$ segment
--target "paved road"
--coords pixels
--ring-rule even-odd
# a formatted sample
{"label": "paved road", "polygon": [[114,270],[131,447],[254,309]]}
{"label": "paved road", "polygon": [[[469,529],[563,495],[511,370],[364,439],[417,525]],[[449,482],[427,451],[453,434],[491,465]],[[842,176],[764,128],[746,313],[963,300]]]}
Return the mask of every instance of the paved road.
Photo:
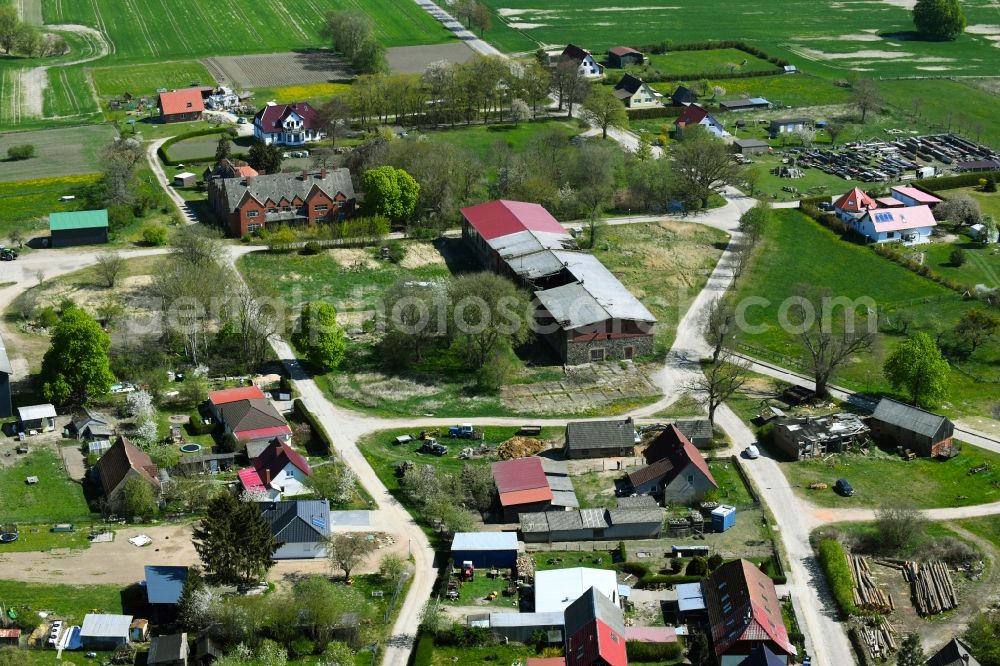
{"label": "paved road", "polygon": [[471,48],[478,53],[487,56],[496,56],[506,58],[507,56],[463,26],[459,21],[433,1],[429,0],[415,0],[416,4],[426,11]]}

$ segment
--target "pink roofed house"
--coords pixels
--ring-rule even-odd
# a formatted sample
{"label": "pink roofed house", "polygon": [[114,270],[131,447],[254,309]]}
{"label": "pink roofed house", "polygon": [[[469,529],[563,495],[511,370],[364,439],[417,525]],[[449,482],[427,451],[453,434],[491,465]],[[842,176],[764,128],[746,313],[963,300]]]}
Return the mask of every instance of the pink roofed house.
{"label": "pink roofed house", "polygon": [[906,206],[914,206],[925,205],[932,208],[943,201],[941,199],[933,195],[918,188],[910,186],[895,186],[891,188],[891,196],[900,201]]}
{"label": "pink roofed house", "polygon": [[239,471],[238,476],[243,490],[256,493],[264,493],[269,501],[304,494],[311,492],[305,485],[307,478],[312,475],[312,471],[306,459],[287,442],[279,439],[273,439],[260,455],[252,461],[252,467]]}
{"label": "pink roofed house", "polygon": [[928,241],[937,223],[929,206],[925,205],[897,208],[879,208],[870,210],[861,218],[851,223],[852,228],[872,242],[901,242],[911,244],[923,243]]}

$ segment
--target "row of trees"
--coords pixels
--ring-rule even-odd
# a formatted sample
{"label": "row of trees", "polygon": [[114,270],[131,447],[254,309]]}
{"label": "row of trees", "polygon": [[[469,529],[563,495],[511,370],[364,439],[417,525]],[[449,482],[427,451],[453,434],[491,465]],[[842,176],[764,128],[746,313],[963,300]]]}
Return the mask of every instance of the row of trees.
{"label": "row of trees", "polygon": [[61,35],[53,33],[42,33],[34,26],[20,19],[15,4],[0,6],[0,47],[6,55],[20,55],[30,57],[48,57],[62,55],[69,51],[69,46]]}

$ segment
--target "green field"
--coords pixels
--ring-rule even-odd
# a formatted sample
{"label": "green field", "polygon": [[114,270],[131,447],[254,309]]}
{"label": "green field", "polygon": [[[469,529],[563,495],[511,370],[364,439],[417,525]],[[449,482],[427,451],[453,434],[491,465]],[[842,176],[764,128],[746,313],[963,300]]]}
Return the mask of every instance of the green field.
{"label": "green field", "polygon": [[81,200],[62,202],[58,200],[61,196],[74,193],[80,188],[96,182],[97,175],[82,175],[65,177],[6,182],[0,183],[0,207],[3,211],[3,217],[0,221],[0,235],[8,233],[10,229],[16,227],[23,231],[45,228],[40,222],[33,222],[52,212],[78,210],[83,205]]}
{"label": "green field", "polygon": [[[827,80],[806,74],[798,74],[713,81],[713,85],[721,86],[727,91],[719,100],[735,100],[747,96],[765,98],[777,107],[786,106],[793,107],[843,104],[850,100],[851,94],[848,89],[837,87]],[[748,114],[723,114],[722,123],[735,116]]]}
{"label": "green field", "polygon": [[30,583],[0,580],[0,600],[7,608],[14,608],[19,612],[28,608],[35,610],[48,610],[69,623],[81,623],[85,614],[92,612],[122,613],[122,589],[115,585],[71,585]]}
{"label": "green field", "polygon": [[[925,254],[925,263],[935,271],[960,283],[971,285],[984,284],[990,288],[1000,288],[1000,251],[996,244],[985,246],[963,234],[956,243],[935,243],[918,248]],[[960,267],[951,264],[950,255],[955,248],[962,249],[966,262]]]}
{"label": "green field", "polygon": [[[913,38],[911,13],[894,2],[851,2],[849,8],[833,9],[830,4],[803,0],[784,0],[778,7],[772,0],[747,0],[736,7],[728,0],[642,2],[642,7],[612,6],[598,0],[547,0],[486,0],[486,4],[495,11],[493,28],[486,32],[486,39],[503,50],[528,53],[542,46],[559,49],[569,41],[601,54],[620,43],[638,47],[670,40],[677,43],[731,39],[749,41],[774,56],[783,57],[808,70],[846,78],[855,67],[871,68],[880,75],[977,74],[995,75],[996,55],[989,35],[966,34],[953,43],[926,42]],[[969,25],[997,23],[996,10],[991,0],[969,0],[963,3]]]}
{"label": "green field", "polygon": [[[0,504],[3,508],[3,521],[18,522],[51,523],[89,519],[90,514],[81,485],[67,478],[62,462],[55,453],[45,449],[34,451],[11,465],[0,468]],[[38,476],[39,482],[34,485],[28,485],[25,480],[27,476]]]}
{"label": "green field", "polygon": [[111,141],[116,132],[109,124],[83,127],[41,130],[0,134],[0,155],[6,157],[8,146],[30,144],[35,146],[35,156],[27,160],[15,162],[3,162],[0,168],[0,182],[45,178],[94,173],[100,170],[99,154],[102,147]]}
{"label": "green field", "polygon": [[[878,81],[878,87],[886,103],[897,109],[911,121],[923,127],[939,131],[953,131],[995,147],[1000,146],[1000,124],[997,117],[1000,100],[998,96],[961,82],[945,80],[900,80],[896,81]],[[915,103],[919,100],[919,116],[915,115]]]}
{"label": "green field", "polygon": [[[696,74],[715,74],[724,73],[728,74],[777,70],[776,66],[767,61],[737,49],[727,48],[721,49],[690,51],[678,51],[661,54],[647,54],[649,62],[642,67],[627,67],[629,72],[639,76],[647,72],[658,72],[665,78],[683,78]],[[607,69],[608,78],[614,78],[618,70]]]}
{"label": "green field", "polygon": [[151,64],[129,65],[110,67],[96,67],[89,71],[98,94],[102,97],[116,97],[128,92],[134,96],[153,95],[160,88],[183,88],[195,83],[202,85],[214,85],[215,81],[204,65],[196,61],[174,61]]}
{"label": "green field", "polygon": [[[768,304],[748,308],[746,318],[749,325],[763,324],[767,330],[755,334],[742,329],[737,335],[737,343],[746,344],[749,354],[765,356],[783,365],[805,370],[804,353],[795,336],[777,326],[779,308],[799,283],[828,288],[837,296],[852,298],[871,297],[882,314],[893,318],[896,312],[905,309],[913,316],[912,330],[930,331],[933,338],[935,328],[952,329],[964,311],[977,305],[963,300],[959,294],[878,256],[869,249],[842,240],[799,212],[785,209],[776,211],[773,222],[757,249],[754,264],[742,277],[737,294],[737,301],[750,297],[763,297]],[[881,373],[881,362],[903,338],[899,335],[879,334],[873,353],[859,355],[852,359],[834,379],[836,383],[871,392],[891,392]],[[950,382],[951,396],[941,410],[954,414],[989,414],[1000,388],[994,383],[979,383],[953,368]],[[997,377],[1000,366],[1000,344],[993,342],[982,347],[969,359],[962,362],[964,370],[986,377]]]}
{"label": "green field", "polygon": [[[1000,501],[1000,455],[964,443],[961,455],[946,461],[926,458],[904,461],[899,456],[873,449],[868,455],[854,454],[838,454],[826,461],[819,459],[784,462],[780,465],[792,487],[813,502],[822,506],[845,507],[869,507],[897,503],[919,508],[932,508],[976,505]],[[853,497],[843,498],[832,489],[838,478],[846,478],[857,491]],[[826,482],[830,488],[824,490],[809,490],[808,485],[815,482]],[[991,469],[969,476],[969,470],[983,464],[991,465]]]}
{"label": "green field", "polygon": [[576,123],[563,120],[545,120],[525,123],[519,125],[503,124],[478,125],[437,130],[425,134],[430,140],[444,142],[456,145],[476,154],[481,159],[488,162],[492,154],[492,145],[498,141],[503,141],[509,144],[515,153],[522,151],[533,137],[542,130],[555,129],[567,137],[573,136],[581,132]]}
{"label": "green field", "polygon": [[47,23],[75,23],[98,28],[106,33],[116,48],[104,62],[117,63],[187,59],[207,56],[288,51],[296,48],[320,46],[327,42],[320,34],[325,13],[332,10],[356,10],[367,14],[375,21],[377,38],[386,46],[398,46],[440,43],[449,40],[449,32],[414,3],[397,3],[390,0],[262,0],[250,6],[237,0],[221,0],[208,5],[198,0],[153,0],[147,3],[136,0],[95,0],[91,2],[66,2],[62,0],[43,0],[43,15]]}

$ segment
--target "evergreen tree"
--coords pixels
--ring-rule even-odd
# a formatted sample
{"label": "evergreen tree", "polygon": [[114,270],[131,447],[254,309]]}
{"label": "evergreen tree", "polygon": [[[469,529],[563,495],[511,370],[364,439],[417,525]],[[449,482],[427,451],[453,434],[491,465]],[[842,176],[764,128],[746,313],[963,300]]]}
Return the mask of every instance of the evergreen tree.
{"label": "evergreen tree", "polygon": [[215,161],[217,162],[230,157],[231,151],[231,143],[228,134],[224,133],[220,137],[217,144],[215,155]]}
{"label": "evergreen tree", "polygon": [[896,662],[897,666],[924,666],[926,663],[926,658],[923,651],[919,635],[915,633],[910,633],[905,636],[898,653]]}
{"label": "evergreen tree", "polygon": [[273,144],[266,144],[261,140],[258,139],[251,145],[247,160],[248,164],[260,174],[273,174],[280,173],[283,157],[283,153],[279,145]]}
{"label": "evergreen tree", "polygon": [[271,557],[277,546],[269,526],[262,516],[256,502],[240,502],[231,494],[225,493],[216,497],[210,502],[206,516],[194,529],[193,542],[209,576],[222,584],[235,584],[260,580],[273,564]]}

